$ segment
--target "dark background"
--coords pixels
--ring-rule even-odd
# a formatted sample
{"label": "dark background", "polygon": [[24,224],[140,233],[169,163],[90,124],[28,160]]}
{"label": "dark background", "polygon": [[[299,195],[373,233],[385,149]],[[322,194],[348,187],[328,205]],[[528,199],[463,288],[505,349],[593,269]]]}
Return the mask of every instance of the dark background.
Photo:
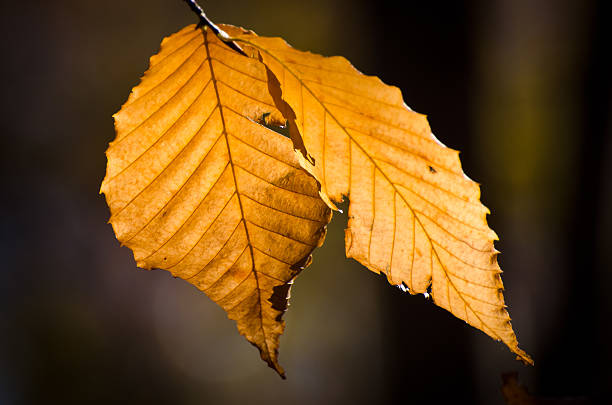
{"label": "dark background", "polygon": [[610,47],[612,12],[609,1],[502,0],[457,2],[443,1],[386,1],[317,0],[303,1],[201,1],[211,19],[248,27],[263,35],[281,35],[297,48],[327,55],[344,54],[357,68],[402,88],[406,104],[428,116],[435,135],[448,146],[461,150],[465,173],[482,184],[482,201],[491,208],[489,223],[501,237],[498,247],[510,313],[522,347],[535,358],[535,367],[525,367],[503,346],[422,298],[404,294],[344,255],[343,238],[346,216],[336,214],[324,247],[315,253],[313,265],[301,274],[295,286],[279,357],[289,376],[284,382],[260,360],[256,349],[243,340],[221,309],[190,285],[162,271],[138,271],[128,248],[120,248],[107,222],[108,210],[98,190],[105,171],[105,148],[114,135],[111,115],[120,108],[164,37],[197,20],[180,0],[51,1],[1,2],[0,203],[0,404],[111,402],[196,404],[207,403],[438,403],[501,404],[501,373],[515,370],[530,392],[543,397],[589,399],[594,403],[610,403],[612,384],[610,334],[612,263],[612,95]]}

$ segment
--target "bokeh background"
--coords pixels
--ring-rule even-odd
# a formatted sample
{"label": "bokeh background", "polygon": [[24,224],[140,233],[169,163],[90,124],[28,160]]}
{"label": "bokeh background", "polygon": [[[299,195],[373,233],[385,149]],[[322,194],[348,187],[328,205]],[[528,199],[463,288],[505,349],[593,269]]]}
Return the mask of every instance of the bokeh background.
{"label": "bokeh background", "polygon": [[502,239],[497,243],[510,313],[522,347],[535,358],[535,367],[522,366],[506,348],[424,299],[401,292],[344,255],[343,237],[346,215],[335,215],[326,243],[294,286],[280,358],[289,376],[284,382],[260,360],[256,349],[243,340],[221,309],[190,285],[163,272],[137,270],[129,249],[120,248],[107,222],[108,210],[98,189],[105,172],[105,148],[114,136],[111,115],[118,110],[148,64],[162,38],[197,20],[180,0],[30,1],[1,1],[0,240],[0,404],[64,403],[289,404],[434,403],[502,404],[501,373],[515,370],[532,394],[548,398],[573,398],[575,403],[612,403],[611,341],[612,287],[612,70],[610,46],[612,13],[610,1],[518,0],[464,1],[391,1],[319,0],[201,1],[211,20],[245,26],[263,35],[281,35],[297,48],[329,55],[343,54],[359,69],[400,87],[409,106],[428,115],[434,134],[448,146],[461,150],[465,173],[482,184],[482,199],[493,211],[488,221]]}

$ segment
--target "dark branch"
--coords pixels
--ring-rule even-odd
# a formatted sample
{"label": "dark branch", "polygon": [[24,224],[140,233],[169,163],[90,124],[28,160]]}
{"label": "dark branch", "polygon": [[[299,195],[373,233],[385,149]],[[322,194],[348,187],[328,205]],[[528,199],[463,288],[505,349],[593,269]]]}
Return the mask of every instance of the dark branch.
{"label": "dark branch", "polygon": [[234,42],[230,40],[228,34],[223,31],[210,20],[209,20],[201,6],[197,2],[196,0],[184,0],[188,5],[193,12],[197,15],[200,21],[198,26],[208,26],[215,34],[221,40],[234,50],[245,56],[247,56],[243,50]]}

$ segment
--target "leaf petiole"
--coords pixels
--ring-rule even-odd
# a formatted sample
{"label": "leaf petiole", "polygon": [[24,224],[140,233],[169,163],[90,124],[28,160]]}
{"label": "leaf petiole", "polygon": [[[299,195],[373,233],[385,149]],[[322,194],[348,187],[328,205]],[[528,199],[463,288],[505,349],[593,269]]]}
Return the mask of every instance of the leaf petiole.
{"label": "leaf petiole", "polygon": [[188,5],[193,12],[197,15],[200,20],[198,26],[207,26],[214,32],[216,36],[231,48],[236,51],[245,56],[247,56],[240,46],[231,40],[228,34],[222,30],[209,19],[202,8],[197,2],[196,0],[184,0]]}

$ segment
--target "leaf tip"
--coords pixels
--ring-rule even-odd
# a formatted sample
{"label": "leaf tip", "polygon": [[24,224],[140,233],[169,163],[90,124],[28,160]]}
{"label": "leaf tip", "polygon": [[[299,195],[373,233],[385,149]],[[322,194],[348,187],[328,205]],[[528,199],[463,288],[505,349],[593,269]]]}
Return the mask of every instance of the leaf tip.
{"label": "leaf tip", "polygon": [[517,347],[516,350],[517,355],[516,360],[520,360],[524,364],[528,366],[534,366],[534,362],[532,358],[525,352]]}
{"label": "leaf tip", "polygon": [[280,379],[286,380],[286,374],[283,368],[278,362],[276,356],[274,358],[265,360],[270,368],[271,368],[277,372],[277,374],[282,378]]}

